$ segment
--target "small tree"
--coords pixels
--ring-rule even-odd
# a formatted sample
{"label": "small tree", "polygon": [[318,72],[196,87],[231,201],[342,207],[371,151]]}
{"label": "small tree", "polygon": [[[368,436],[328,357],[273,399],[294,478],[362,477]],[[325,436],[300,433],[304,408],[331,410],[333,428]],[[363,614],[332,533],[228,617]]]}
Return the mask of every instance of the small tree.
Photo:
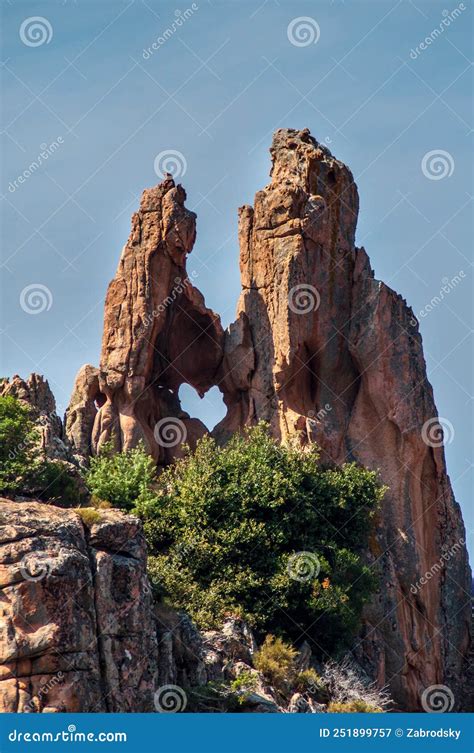
{"label": "small tree", "polygon": [[36,428],[28,405],[11,396],[0,396],[0,493],[7,495],[23,494],[31,495],[43,500],[57,500],[75,505],[80,499],[80,491],[76,480],[70,476],[70,468],[64,462],[48,460],[39,447],[40,433]]}
{"label": "small tree", "polygon": [[91,458],[89,469],[84,473],[87,486],[96,499],[108,502],[111,506],[129,510],[150,491],[156,472],[156,466],[152,458],[146,452],[142,443],[134,449],[121,453],[114,453],[112,444],[107,444],[98,456]]}
{"label": "small tree", "polygon": [[26,479],[31,475],[31,463],[35,454],[35,446],[38,440],[38,434],[34,429],[34,425],[28,407],[12,396],[0,396],[0,491],[5,494],[21,491]]}
{"label": "small tree", "polygon": [[319,465],[317,449],[303,451],[295,446],[282,446],[270,437],[265,425],[258,425],[242,435],[235,435],[225,447],[219,447],[209,435],[199,441],[195,451],[166,469],[157,480],[156,493],[138,501],[136,509],[143,518],[150,552],[149,569],[157,593],[177,607],[186,609],[202,629],[215,626],[229,613],[244,616],[261,636],[269,632],[300,640],[307,632],[321,652],[332,652],[349,642],[358,625],[362,607],[375,587],[376,579],[363,560],[374,517],[383,493],[376,474],[352,464],[336,469],[324,469]]}

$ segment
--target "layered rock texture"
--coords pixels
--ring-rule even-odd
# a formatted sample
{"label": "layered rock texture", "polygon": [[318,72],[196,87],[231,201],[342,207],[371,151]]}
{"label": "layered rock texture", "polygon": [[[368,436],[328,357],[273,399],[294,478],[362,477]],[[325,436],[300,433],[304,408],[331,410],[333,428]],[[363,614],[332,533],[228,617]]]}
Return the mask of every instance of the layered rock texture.
{"label": "layered rock texture", "polygon": [[116,511],[101,511],[99,520],[86,526],[76,512],[34,502],[14,502],[0,499],[0,572],[2,595],[0,645],[1,668],[0,679],[0,709],[4,712],[50,712],[153,711],[153,696],[157,682],[157,644],[150,591],[146,575],[145,544],[139,520]]}
{"label": "layered rock texture", "polygon": [[[179,386],[187,382],[202,395],[212,386],[220,386],[228,411],[213,433],[223,442],[244,427],[264,418],[279,441],[295,438],[304,446],[318,442],[324,461],[337,464],[354,460],[379,471],[388,488],[367,559],[380,574],[380,590],[365,613],[363,628],[353,653],[379,686],[387,685],[400,709],[421,710],[421,692],[431,685],[449,686],[458,709],[462,704],[461,684],[469,648],[470,582],[462,520],[449,483],[431,386],[427,380],[418,323],[403,298],[374,278],[365,249],[354,246],[359,197],[351,172],[306,131],[279,130],[273,139],[271,183],[256,194],[254,206],[243,206],[239,213],[240,262],[242,286],[236,321],[224,333],[218,316],[205,306],[203,298],[186,275],[186,257],[194,245],[196,216],[185,208],[185,191],[170,178],[143,193],[139,211],[132,217],[132,231],[107,294],[100,368],[82,367],[66,417],[66,432],[76,457],[82,464],[106,442],[113,442],[117,451],[133,447],[142,440],[160,467],[181,454],[181,439],[192,443],[208,429],[180,409]],[[96,551],[100,551],[98,530],[86,535],[72,512],[77,532],[74,545],[83,557],[84,580],[93,603]],[[111,672],[120,677],[123,642],[113,637],[107,661],[102,657],[92,676],[106,685]],[[89,635],[70,635],[71,652],[93,658],[84,648]],[[84,609],[91,627],[101,620],[96,607]],[[46,611],[38,621],[46,629],[51,616]],[[38,646],[25,657],[42,655]],[[129,548],[122,554],[130,566]]]}

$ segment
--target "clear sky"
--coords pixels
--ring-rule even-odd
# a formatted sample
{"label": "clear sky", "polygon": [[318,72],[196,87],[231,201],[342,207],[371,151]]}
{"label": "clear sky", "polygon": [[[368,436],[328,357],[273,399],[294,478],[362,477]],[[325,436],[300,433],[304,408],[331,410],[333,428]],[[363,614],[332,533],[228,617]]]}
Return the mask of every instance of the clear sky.
{"label": "clear sky", "polygon": [[[61,411],[66,407],[76,372],[83,363],[99,364],[104,294],[117,264],[141,190],[158,182],[154,160],[162,151],[176,151],[189,206],[198,213],[198,239],[187,266],[210,307],[219,312],[225,325],[232,321],[240,288],[238,267],[237,206],[252,202],[255,191],[268,182],[270,134],[278,127],[308,128],[354,171],[361,203],[357,240],[369,253],[376,275],[401,293],[419,316],[429,374],[440,415],[453,427],[446,450],[450,475],[472,539],[472,260],[472,4],[431,0],[319,0],[242,0],[183,2],[122,0],[3,0],[2,5],[2,311],[1,375],[38,371],[48,378]],[[200,401],[190,388],[182,388],[183,407],[211,427],[225,413],[217,388]],[[449,290],[437,305],[428,305],[445,285]]]}

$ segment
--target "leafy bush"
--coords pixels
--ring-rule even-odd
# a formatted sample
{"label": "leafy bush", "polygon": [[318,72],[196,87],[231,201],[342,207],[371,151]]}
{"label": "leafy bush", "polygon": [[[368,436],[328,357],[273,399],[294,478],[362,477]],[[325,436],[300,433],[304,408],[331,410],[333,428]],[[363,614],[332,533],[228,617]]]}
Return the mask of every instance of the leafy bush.
{"label": "leafy bush", "polygon": [[297,653],[295,648],[278,637],[267,635],[263,644],[254,657],[253,662],[255,668],[262,673],[266,680],[278,690],[283,691],[290,686],[295,678],[295,668],[294,664]]}
{"label": "leafy bush", "polygon": [[303,693],[308,693],[312,696],[316,695],[323,700],[326,700],[327,693],[322,679],[313,668],[309,668],[298,673],[295,679],[294,689],[298,692]]}
{"label": "leafy bush", "polygon": [[109,503],[113,507],[129,510],[136,504],[137,500],[149,492],[156,473],[156,466],[152,458],[146,452],[142,443],[134,449],[121,453],[114,453],[111,444],[107,444],[98,456],[91,458],[89,469],[85,474],[86,485],[97,500]]}
{"label": "leafy bush", "polygon": [[250,694],[255,691],[258,685],[258,679],[256,675],[250,671],[247,670],[242,672],[237,678],[230,683],[230,693],[235,696],[239,705],[242,705],[246,703]]}
{"label": "leafy bush", "polygon": [[[269,437],[266,427],[260,424],[242,435],[235,435],[225,447],[219,447],[211,437],[199,441],[195,451],[166,469],[157,480],[155,494],[144,494],[137,503],[136,510],[143,518],[150,552],[149,569],[157,594],[188,612],[201,628],[215,627],[227,613],[243,616],[260,636],[271,631],[300,641],[305,630],[321,651],[329,653],[347,643],[358,626],[361,609],[373,590],[377,580],[361,559],[383,491],[374,473],[351,464],[335,469],[321,468],[315,448],[304,452],[296,446],[282,446]],[[112,473],[103,473],[102,486],[106,487]],[[137,483],[128,499],[139,496],[139,487]],[[116,483],[116,498],[120,499],[120,484]],[[94,489],[101,497],[106,492]]]}
{"label": "leafy bush", "polygon": [[14,397],[8,395],[0,397],[0,492],[7,495],[22,494],[31,494],[42,500],[64,500],[71,504],[79,502],[80,490],[76,480],[70,476],[70,469],[67,464],[61,461],[51,461],[45,457],[39,446],[40,434],[32,420],[29,407]]}
{"label": "leafy bush", "polygon": [[21,491],[25,478],[29,476],[31,471],[30,467],[35,445],[38,439],[38,434],[34,429],[34,425],[27,407],[12,396],[2,396],[0,400],[0,490],[4,493],[12,493]]}

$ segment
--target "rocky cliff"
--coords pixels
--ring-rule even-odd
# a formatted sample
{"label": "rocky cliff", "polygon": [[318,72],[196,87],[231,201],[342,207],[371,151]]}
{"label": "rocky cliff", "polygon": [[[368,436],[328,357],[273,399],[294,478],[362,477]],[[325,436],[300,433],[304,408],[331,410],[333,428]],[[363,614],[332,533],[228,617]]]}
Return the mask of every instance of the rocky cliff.
{"label": "rocky cliff", "polygon": [[145,570],[145,546],[140,521],[117,511],[101,511],[100,519],[86,525],[76,512],[34,502],[15,502],[0,499],[0,572],[2,592],[0,647],[1,666],[0,705],[2,711],[14,712],[89,711],[148,711],[153,709],[153,696],[157,681],[157,654],[151,597]]}
{"label": "rocky cliff", "polygon": [[[253,634],[241,619],[228,618],[220,630],[200,633],[187,616],[163,605],[154,606],[146,571],[146,548],[140,520],[115,510],[82,509],[81,513],[31,501],[16,502],[0,498],[0,586],[2,590],[0,645],[0,713],[113,712],[135,712],[224,711],[317,713],[325,710],[330,696],[343,701],[361,697],[385,704],[385,697],[360,685],[349,694],[344,682],[334,686],[329,672],[327,690],[309,687],[282,695],[252,665],[257,646]],[[307,670],[312,656],[308,644],[303,643],[296,664],[298,671]],[[324,704],[314,699],[318,692]],[[230,688],[241,677],[235,691]]]}
{"label": "rocky cliff", "polygon": [[[236,320],[224,334],[218,316],[208,308],[186,273],[186,257],[194,244],[196,216],[185,208],[185,191],[170,178],[143,194],[139,211],[132,217],[132,231],[107,294],[100,368],[85,367],[79,372],[66,418],[66,431],[75,455],[82,463],[105,442],[113,442],[117,450],[134,447],[141,439],[160,466],[179,456],[184,438],[192,444],[207,428],[180,409],[179,385],[190,384],[201,394],[218,384],[228,409],[225,419],[213,430],[221,442],[246,425],[265,418],[278,440],[296,437],[303,446],[317,441],[325,461],[338,464],[352,459],[379,471],[389,489],[367,559],[380,572],[380,589],[364,616],[364,626],[353,653],[380,686],[387,684],[400,708],[419,711],[424,688],[444,683],[454,695],[456,707],[462,706],[461,682],[469,649],[470,585],[462,519],[447,476],[442,441],[431,387],[428,381],[417,322],[403,298],[374,278],[365,250],[354,246],[359,196],[351,173],[306,131],[279,130],[273,139],[271,183],[256,194],[254,206],[239,209],[240,260],[242,288]],[[81,544],[90,562],[91,536]]]}

